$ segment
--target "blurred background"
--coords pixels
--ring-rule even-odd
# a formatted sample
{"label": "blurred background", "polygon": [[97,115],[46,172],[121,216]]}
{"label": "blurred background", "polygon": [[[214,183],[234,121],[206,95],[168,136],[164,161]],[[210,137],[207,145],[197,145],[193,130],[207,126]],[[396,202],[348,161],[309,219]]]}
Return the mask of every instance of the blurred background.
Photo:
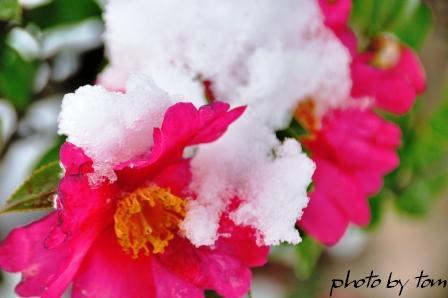
{"label": "blurred background", "polygon": [[[326,249],[307,237],[298,247],[282,246],[272,250],[270,263],[266,267],[256,270],[252,296],[257,298],[298,297],[328,297],[332,279],[344,279],[349,269],[353,278],[363,278],[373,270],[385,280],[391,271],[396,278],[413,279],[422,269],[434,279],[448,279],[448,234],[445,230],[448,220],[448,116],[448,0],[355,0],[350,25],[365,44],[376,35],[384,33],[393,34],[419,53],[426,70],[428,87],[410,114],[399,118],[387,117],[400,125],[403,131],[403,145],[400,151],[401,166],[386,178],[384,189],[370,200],[374,219],[369,227],[361,229],[352,226],[338,245]],[[58,150],[64,139],[56,135],[57,117],[63,95],[83,85],[95,83],[96,76],[107,63],[102,42],[103,23],[101,17],[104,1],[86,0],[0,0],[0,202],[4,202],[34,170],[47,163],[58,159]],[[343,298],[368,297],[397,297],[398,290],[381,286],[374,289],[358,288],[340,288],[334,291],[333,297]],[[4,238],[11,228],[41,216],[38,211],[0,215],[0,238]],[[439,287],[416,289],[412,279],[402,292],[402,297],[448,297],[448,288]],[[0,297],[15,297],[13,289],[20,276],[3,274],[0,283]]]}

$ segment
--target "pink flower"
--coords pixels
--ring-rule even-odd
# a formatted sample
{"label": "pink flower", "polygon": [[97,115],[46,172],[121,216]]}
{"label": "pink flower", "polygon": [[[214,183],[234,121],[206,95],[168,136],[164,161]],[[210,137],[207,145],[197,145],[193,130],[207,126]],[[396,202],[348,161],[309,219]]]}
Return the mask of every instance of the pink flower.
{"label": "pink flower", "polygon": [[221,216],[219,230],[221,236],[212,247],[195,247],[183,235],[179,225],[186,213],[186,202],[191,199],[187,187],[191,181],[190,160],[183,157],[184,147],[215,141],[226,131],[227,127],[243,113],[244,108],[229,109],[227,104],[217,102],[197,109],[192,104],[184,103],[174,104],[166,110],[161,128],[154,128],[152,147],[147,153],[126,162],[115,165],[114,170],[117,176],[114,182],[102,181],[92,186],[89,176],[94,172],[94,163],[80,148],[68,142],[63,145],[60,157],[66,172],[59,185],[56,211],[27,226],[15,229],[0,245],[0,267],[8,271],[22,273],[22,280],[15,290],[20,296],[60,297],[72,282],[72,297],[93,297],[97,298],[120,297],[138,298],[143,297],[204,297],[204,289],[211,289],[226,297],[241,297],[249,290],[251,275],[250,267],[259,266],[266,262],[268,247],[257,245],[253,228],[236,226],[225,213]]}
{"label": "pink flower", "polygon": [[369,51],[357,55],[353,58],[351,69],[353,83],[352,88],[352,96],[357,97],[362,97],[367,96],[373,98],[376,106],[384,110],[397,114],[407,113],[412,106],[417,95],[425,90],[426,87],[424,71],[418,57],[411,49],[406,47],[393,38],[388,36],[382,36],[374,40]]}
{"label": "pink flower", "polygon": [[310,202],[298,224],[307,232],[323,243],[330,245],[335,243],[342,237],[350,222],[363,227],[370,222],[370,214],[368,197],[378,191],[382,185],[383,176],[395,168],[399,162],[396,151],[400,143],[400,131],[398,127],[385,121],[374,113],[371,108],[376,107],[399,114],[408,111],[414,102],[416,95],[425,89],[424,73],[417,56],[409,49],[390,36],[381,36],[372,40],[369,50],[359,54],[357,39],[347,24],[351,8],[351,0],[321,0],[319,3],[327,26],[332,29],[351,54],[352,58],[351,68],[352,86],[351,94],[355,99],[369,97],[373,104],[369,109],[350,108],[328,111],[321,120],[316,120],[312,106],[299,106],[295,118],[302,122],[312,134],[302,141],[309,150],[316,165],[316,171],[313,177],[314,188],[310,195]]}
{"label": "pink flower", "polygon": [[418,57],[412,50],[401,43],[394,37],[387,35],[378,36],[372,40],[367,51],[359,53],[356,36],[347,25],[351,8],[351,0],[320,0],[319,4],[325,20],[325,25],[331,28],[352,55],[351,74],[353,83],[351,93],[354,98],[371,97],[378,108],[397,114],[403,114],[409,111],[413,104],[417,95],[423,92],[426,87],[424,70]]}
{"label": "pink flower", "polygon": [[333,110],[327,113],[322,120],[320,129],[315,130],[311,136],[303,140],[304,146],[310,150],[312,158],[316,164],[316,171],[313,177],[314,188],[310,195],[310,201],[299,223],[300,227],[320,241],[329,245],[336,243],[342,236],[350,222],[362,226],[368,224],[370,220],[370,214],[368,202],[368,196],[373,194],[381,188],[383,176],[397,166],[399,162],[396,151],[400,143],[400,130],[394,125],[385,121],[369,110],[350,108],[342,110]]}

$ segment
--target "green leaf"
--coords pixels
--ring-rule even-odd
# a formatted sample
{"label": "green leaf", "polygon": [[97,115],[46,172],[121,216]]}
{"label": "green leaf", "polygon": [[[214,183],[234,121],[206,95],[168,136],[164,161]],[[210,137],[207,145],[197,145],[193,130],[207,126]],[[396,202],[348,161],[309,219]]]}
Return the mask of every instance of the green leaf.
{"label": "green leaf", "polygon": [[39,161],[36,165],[35,169],[37,169],[49,163],[60,160],[59,159],[59,153],[61,145],[65,142],[65,137],[58,136],[55,140],[52,147],[45,152]]}
{"label": "green leaf", "polygon": [[395,28],[391,27],[390,30],[404,42],[413,48],[417,49],[421,47],[427,35],[431,28],[432,22],[432,13],[429,7],[424,4],[420,4],[411,15]]}
{"label": "green leaf", "polygon": [[369,31],[371,27],[370,24],[374,8],[374,0],[353,0],[352,5],[352,9],[350,19],[351,24],[352,22],[352,27],[354,27],[360,31],[362,31],[358,32],[366,35],[370,33]]}
{"label": "green leaf", "polygon": [[368,226],[365,229],[369,231],[374,229],[379,226],[380,223],[382,219],[382,217],[384,213],[384,207],[386,202],[388,189],[383,189],[380,193],[371,198],[369,198],[369,202],[371,213],[371,219]]}
{"label": "green leaf", "polygon": [[398,210],[402,213],[414,216],[422,216],[427,214],[435,200],[439,198],[442,192],[447,189],[448,173],[447,169],[448,167],[448,88],[444,95],[443,101],[435,108],[433,113],[429,115],[428,119],[417,121],[414,120],[412,125],[405,121],[400,123],[404,133],[403,147],[400,151],[401,164],[399,169],[392,176],[393,180],[388,185],[390,189],[394,192],[396,197],[395,204]]}
{"label": "green leaf", "polygon": [[277,136],[280,140],[284,140],[286,138],[293,138],[298,139],[301,137],[305,136],[307,132],[303,126],[294,119],[292,119],[288,127],[283,130],[275,132]]}
{"label": "green leaf", "polygon": [[322,253],[322,246],[316,241],[310,237],[305,235],[302,240],[302,242],[295,247],[296,263],[294,268],[296,276],[300,279],[308,279],[312,274]]}
{"label": "green leaf", "polygon": [[27,61],[23,59],[17,51],[4,43],[0,43],[0,95],[10,101],[18,111],[24,111],[31,99],[34,80],[37,68],[37,64],[36,61]]}
{"label": "green leaf", "polygon": [[432,21],[432,14],[430,9],[422,0],[354,0],[351,18],[351,24],[360,39],[362,45],[366,45],[365,39],[369,40],[376,35],[387,32],[395,35],[401,39],[401,41],[416,49],[420,47],[431,27]]}
{"label": "green leaf", "polygon": [[272,247],[269,257],[271,262],[282,264],[287,266],[294,270],[294,272],[298,280],[306,280],[312,275],[323,251],[322,246],[314,239],[302,233],[302,241],[297,245],[281,244],[281,245]]}
{"label": "green leaf", "polygon": [[0,20],[3,21],[14,21],[19,22],[21,18],[21,8],[18,2],[18,0],[0,0]]}
{"label": "green leaf", "polygon": [[414,216],[423,216],[427,214],[431,207],[434,200],[438,198],[438,195],[442,189],[446,188],[446,182],[448,179],[448,173],[441,173],[430,177],[421,177],[417,179],[414,179],[413,183],[400,195],[396,201],[396,205],[399,211]]}
{"label": "green leaf", "polygon": [[42,29],[47,29],[58,26],[72,25],[91,17],[101,17],[101,10],[96,1],[92,0],[54,0],[47,4],[25,12],[24,15],[24,20],[28,23],[33,23],[37,25]]}
{"label": "green leaf", "polygon": [[60,178],[61,170],[60,164],[56,161],[39,168],[32,173],[32,174],[18,189],[6,202],[5,206],[0,210],[0,214],[4,213],[22,211],[32,211],[52,208],[53,204],[53,196],[57,193],[57,189]]}

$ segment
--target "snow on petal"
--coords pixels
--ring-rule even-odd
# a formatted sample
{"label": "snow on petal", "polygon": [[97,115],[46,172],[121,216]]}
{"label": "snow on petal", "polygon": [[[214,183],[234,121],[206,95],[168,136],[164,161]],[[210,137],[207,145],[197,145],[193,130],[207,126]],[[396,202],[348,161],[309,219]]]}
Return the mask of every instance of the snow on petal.
{"label": "snow on petal", "polygon": [[192,181],[190,188],[197,196],[196,200],[190,202],[187,214],[182,226],[187,236],[194,245],[212,245],[218,237],[217,231],[220,215],[227,210],[231,201],[236,198],[240,203],[238,207],[230,212],[230,217],[236,224],[255,228],[258,233],[258,244],[263,245],[271,245],[283,242],[297,243],[301,240],[299,234],[295,227],[295,223],[308,201],[306,190],[314,170],[314,165],[301,150],[300,144],[293,140],[287,140],[282,144],[276,138],[270,129],[260,123],[255,116],[248,111],[240,120],[235,123],[223,137],[216,142],[200,147],[197,154],[192,160]]}
{"label": "snow on petal", "polygon": [[126,87],[127,93],[110,92],[100,86],[85,86],[80,88],[74,93],[66,95],[63,100],[61,113],[59,119],[59,133],[67,135],[67,141],[83,149],[86,154],[93,160],[95,172],[90,178],[94,183],[106,177],[111,181],[116,180],[116,176],[112,169],[114,165],[148,152],[153,143],[152,134],[154,127],[160,126],[166,109],[171,105],[172,101],[169,95],[160,89],[150,80],[143,76],[134,75],[129,78]]}

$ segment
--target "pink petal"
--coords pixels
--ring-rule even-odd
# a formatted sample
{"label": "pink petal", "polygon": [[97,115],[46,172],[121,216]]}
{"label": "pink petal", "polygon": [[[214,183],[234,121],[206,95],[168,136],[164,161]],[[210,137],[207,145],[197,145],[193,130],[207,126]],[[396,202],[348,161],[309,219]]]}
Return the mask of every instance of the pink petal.
{"label": "pink petal", "polygon": [[400,60],[396,68],[397,72],[401,73],[407,76],[418,94],[422,92],[426,89],[426,81],[425,72],[423,67],[418,56],[409,48],[403,46]]}
{"label": "pink petal", "polygon": [[249,291],[251,280],[251,274],[250,269],[233,256],[220,252],[219,247],[215,250],[203,247],[198,249],[186,240],[176,237],[170,244],[165,252],[157,258],[160,263],[172,273],[193,284],[200,288],[213,290],[226,297],[241,297]]}
{"label": "pink petal", "polygon": [[[394,148],[384,148],[377,146],[358,140],[350,140],[340,152],[340,157],[349,157],[351,153],[351,159],[345,159],[346,161],[344,167],[354,171],[362,169],[366,171],[376,172],[380,175],[383,175],[395,168],[398,164],[398,156],[396,153]],[[344,163],[342,158],[338,159],[340,164]],[[362,163],[363,159],[365,163]]]}
{"label": "pink petal", "polygon": [[87,297],[104,298],[127,297],[131,298],[150,297],[203,297],[203,290],[198,288],[182,279],[174,275],[167,270],[152,256],[141,256],[137,259],[133,259],[130,255],[126,254],[117,243],[113,229],[108,229],[99,237],[90,250],[74,280],[72,295],[75,298]]}
{"label": "pink petal", "polygon": [[406,47],[402,47],[400,58],[397,64],[387,69],[379,69],[369,64],[374,55],[369,52],[356,56],[351,66],[352,70],[352,78],[353,82],[352,93],[353,97],[359,97],[368,96],[373,97],[378,107],[396,114],[402,114],[407,112],[412,106],[415,100],[417,94],[423,92],[426,87],[425,76],[424,70],[417,55]]}
{"label": "pink petal", "polygon": [[192,283],[201,288],[205,288],[205,275],[204,277],[200,256],[198,252],[198,248],[194,247],[190,242],[180,237],[175,237],[167,247],[164,253],[157,256],[158,262],[171,272],[180,277],[188,282]]}
{"label": "pink petal", "polygon": [[[93,222],[100,229],[110,223],[112,219],[118,190],[115,184],[104,183],[93,188],[89,183],[88,177],[83,174],[67,174],[62,179],[59,185],[58,194],[58,212],[60,219],[60,227],[53,232],[69,236],[77,231],[90,230]],[[54,234],[55,238],[50,238],[48,242],[48,246],[57,246],[59,242],[64,238]]]}
{"label": "pink petal", "polygon": [[247,294],[250,289],[252,275],[250,269],[242,264],[234,258],[227,255],[218,253],[213,251],[201,251],[201,261],[207,277],[206,288],[215,290],[215,291],[223,296],[228,298],[235,297],[235,298],[242,297]]}
{"label": "pink petal", "polygon": [[256,267],[263,266],[267,261],[269,250],[269,246],[257,246],[256,241],[255,230],[250,227],[237,226],[226,215],[221,219],[219,233],[222,235],[232,235],[229,237],[220,237],[216,244],[216,251],[235,257],[246,266],[251,267]]}
{"label": "pink petal", "polygon": [[171,164],[159,171],[152,181],[159,186],[165,188],[169,188],[172,193],[179,196],[183,196],[190,183],[191,179],[190,164],[190,159],[184,159],[177,163]]}
{"label": "pink petal", "polygon": [[339,211],[337,207],[325,198],[325,196],[315,191],[310,194],[310,200],[308,205],[304,211],[303,215],[299,222],[299,226],[308,234],[313,236],[317,240],[326,245],[332,245],[338,242],[339,240],[344,234],[348,226],[349,220]]}
{"label": "pink petal", "polygon": [[316,138],[310,141],[306,141],[305,145],[313,152],[313,156],[319,156],[331,161],[347,172],[355,173],[362,172],[369,172],[368,176],[376,175],[382,176],[393,169],[398,165],[398,156],[396,152],[400,143],[401,132],[397,126],[384,120],[370,110],[352,109],[334,110],[327,113],[322,122],[322,129],[316,133]]}
{"label": "pink petal", "polygon": [[34,253],[37,250],[44,249],[43,245],[43,241],[48,234],[48,233],[57,222],[57,215],[53,212],[47,216],[24,227],[20,227],[15,229],[9,234],[7,238],[0,243],[0,265],[4,270],[12,272],[18,272],[27,267],[35,256]]}
{"label": "pink petal", "polygon": [[76,275],[73,282],[72,295],[73,298],[89,297],[100,298],[108,298],[123,297],[130,298],[155,297],[155,289],[156,285],[151,271],[152,261],[152,257],[141,257],[134,259],[129,255],[126,254],[117,242],[113,229],[106,229],[94,243],[85,258],[78,273]]}
{"label": "pink petal", "polygon": [[380,69],[376,69],[372,66],[360,61],[355,60],[352,64],[352,78],[353,82],[352,89],[352,95],[355,97],[360,97],[369,96],[374,99],[378,107],[391,112],[399,114],[407,112],[412,105],[416,95],[414,88],[402,77]]}
{"label": "pink petal", "polygon": [[356,56],[358,52],[358,42],[356,36],[352,30],[347,26],[336,30],[334,32],[339,39],[344,45],[350,53],[352,57]]}
{"label": "pink petal", "polygon": [[[416,97],[416,93],[415,89],[411,86],[405,78],[399,77],[384,73],[376,81],[378,85],[372,89],[371,95],[375,98],[378,108],[400,115],[408,112],[414,103]],[[373,78],[372,83],[376,80]]]}
{"label": "pink petal", "polygon": [[194,139],[189,142],[189,146],[203,143],[207,143],[212,142],[216,140],[224,134],[228,126],[236,120],[242,115],[246,108],[247,107],[239,107],[229,110],[229,105],[225,103],[221,102],[215,102],[212,104],[204,106],[199,109],[199,118],[200,128],[196,134]]}
{"label": "pink petal", "polygon": [[69,142],[65,142],[61,147],[60,152],[60,159],[66,171],[66,174],[76,174],[87,173],[92,171],[92,166],[93,162],[90,158],[86,156],[82,149]]}
{"label": "pink petal", "polygon": [[358,185],[357,180],[329,162],[319,159],[314,159],[317,168],[314,176],[315,186],[315,191],[321,193],[327,200],[333,204],[351,221],[358,225],[366,225],[370,220],[370,212],[367,197],[362,188]]}
{"label": "pink petal", "polygon": [[54,212],[44,218],[25,227],[15,229],[10,234],[0,245],[0,267],[7,271],[22,273],[22,280],[16,288],[16,292],[21,296],[27,297],[34,296],[49,298],[60,298],[78,269],[81,261],[96,235],[94,231],[79,234],[56,249],[50,249],[44,246],[45,239],[52,228],[57,224],[58,220],[56,213]]}
{"label": "pink petal", "polygon": [[368,196],[372,195],[378,192],[381,188],[383,184],[383,175],[373,172],[363,171],[359,171],[354,173],[353,172],[353,176],[358,182],[359,185]]}
{"label": "pink petal", "polygon": [[352,6],[351,0],[319,0],[319,4],[323,14],[325,18],[325,25],[333,29],[344,27],[347,23],[350,15],[351,9],[351,4]]}
{"label": "pink petal", "polygon": [[199,298],[204,297],[204,290],[197,287],[190,283],[189,283],[173,274],[167,270],[155,259],[153,263],[152,262],[153,275],[156,281],[156,293],[155,297],[163,298],[168,297],[178,297]]}
{"label": "pink petal", "polygon": [[230,110],[228,103],[215,102],[204,106],[198,110],[190,103],[178,103],[169,108],[166,112],[162,126],[160,130],[160,135],[155,142],[153,151],[158,154],[154,157],[159,158],[160,155],[171,155],[173,159],[179,159],[185,147],[214,141],[224,133],[229,125],[233,122],[243,113],[245,108],[241,107]]}

